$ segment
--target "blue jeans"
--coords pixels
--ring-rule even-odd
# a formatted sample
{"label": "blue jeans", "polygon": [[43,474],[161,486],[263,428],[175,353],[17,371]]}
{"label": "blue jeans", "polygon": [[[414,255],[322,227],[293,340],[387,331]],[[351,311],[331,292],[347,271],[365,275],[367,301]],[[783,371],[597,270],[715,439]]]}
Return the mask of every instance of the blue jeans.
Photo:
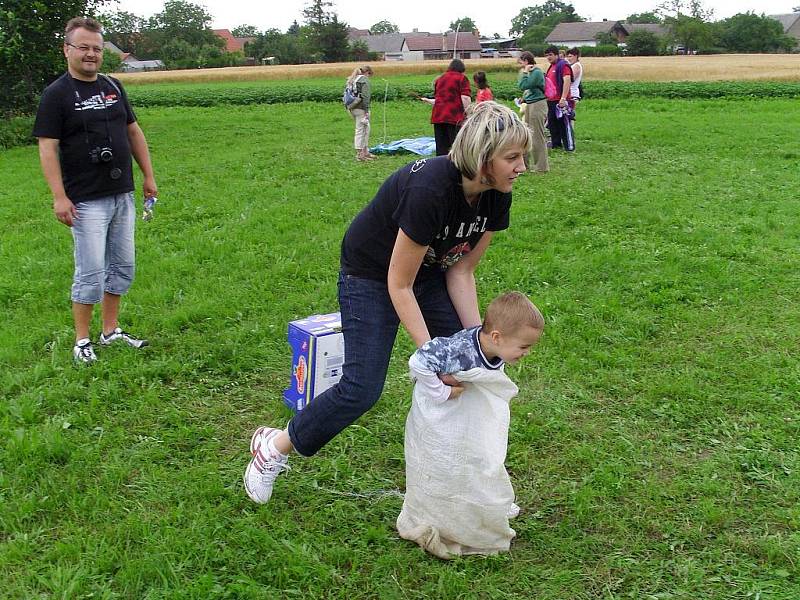
{"label": "blue jeans", "polygon": [[121,295],[127,292],[133,280],[135,259],[134,238],[134,227],[136,215],[133,192],[75,203],[79,217],[73,221],[74,256],[75,268],[71,293],[71,301],[82,304],[95,304],[101,302],[104,292]]}
{"label": "blue jeans", "polygon": [[[386,282],[340,274],[338,287],[345,355],[342,378],[337,385],[330,388],[315,398],[289,422],[288,430],[291,441],[298,453],[305,456],[313,455],[345,428],[354,422],[377,402],[383,390],[391,354],[399,325],[399,319],[390,298]],[[447,292],[444,275],[414,284],[414,292],[429,331],[432,337],[449,336],[463,328]]]}

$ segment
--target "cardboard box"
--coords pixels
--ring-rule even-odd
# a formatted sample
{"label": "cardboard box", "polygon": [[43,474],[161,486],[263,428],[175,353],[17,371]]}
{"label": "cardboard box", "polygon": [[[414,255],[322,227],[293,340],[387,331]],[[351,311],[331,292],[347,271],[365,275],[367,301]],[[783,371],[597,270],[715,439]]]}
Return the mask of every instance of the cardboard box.
{"label": "cardboard box", "polygon": [[344,342],[341,330],[341,318],[339,312],[322,315],[316,315],[290,322],[288,328],[288,341],[292,351],[292,373],[289,387],[284,391],[284,403],[295,411],[300,411],[317,396],[337,383],[341,378],[344,359]]}

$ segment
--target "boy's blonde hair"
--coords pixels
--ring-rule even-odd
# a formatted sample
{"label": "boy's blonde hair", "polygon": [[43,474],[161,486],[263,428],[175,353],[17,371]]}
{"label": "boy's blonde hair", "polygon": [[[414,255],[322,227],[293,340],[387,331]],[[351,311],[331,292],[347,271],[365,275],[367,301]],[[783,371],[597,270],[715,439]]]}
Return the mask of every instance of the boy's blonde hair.
{"label": "boy's blonde hair", "polygon": [[[468,116],[457,135],[449,154],[450,159],[465,178],[474,179],[486,169],[497,154],[512,146],[519,146],[525,155],[532,144],[531,130],[510,108],[492,101],[485,101],[472,106],[468,112]],[[487,181],[491,186],[494,181]]]}
{"label": "boy's blonde hair", "polygon": [[486,310],[482,329],[487,333],[496,330],[503,334],[510,334],[526,326],[539,330],[543,329],[545,324],[543,316],[537,307],[529,300],[527,296],[519,292],[507,292],[495,298],[489,305]]}

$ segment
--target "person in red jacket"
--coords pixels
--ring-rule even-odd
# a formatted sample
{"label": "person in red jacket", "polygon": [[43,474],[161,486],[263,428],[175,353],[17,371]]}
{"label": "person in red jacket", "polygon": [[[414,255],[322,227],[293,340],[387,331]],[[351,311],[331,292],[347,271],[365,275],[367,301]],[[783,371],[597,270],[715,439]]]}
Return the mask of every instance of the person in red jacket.
{"label": "person in red jacket", "polygon": [[431,122],[434,126],[434,132],[437,156],[447,155],[464,120],[466,115],[465,111],[471,102],[471,93],[469,81],[464,74],[466,69],[463,61],[454,58],[450,63],[446,72],[436,79],[434,86],[434,99],[420,98],[433,106]]}

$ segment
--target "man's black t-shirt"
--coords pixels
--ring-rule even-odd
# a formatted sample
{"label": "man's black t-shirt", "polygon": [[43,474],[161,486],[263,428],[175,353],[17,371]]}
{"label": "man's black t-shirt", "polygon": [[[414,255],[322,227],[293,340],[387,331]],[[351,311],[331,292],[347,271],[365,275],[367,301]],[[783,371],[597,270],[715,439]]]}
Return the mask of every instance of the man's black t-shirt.
{"label": "man's black t-shirt", "polygon": [[[33,130],[33,136],[58,139],[62,177],[67,195],[74,202],[128,192],[134,189],[130,148],[127,128],[136,118],[120,82],[114,78],[113,84],[102,75],[92,82],[74,79],[66,72],[43,91]],[[111,147],[114,157],[110,162],[93,163],[90,158],[90,150],[97,147]],[[120,178],[111,179],[111,172],[115,167],[121,170]]]}
{"label": "man's black t-shirt", "polygon": [[474,248],[485,231],[498,231],[508,228],[511,196],[492,189],[482,193],[473,207],[465,201],[461,181],[461,174],[446,155],[430,159],[420,159],[399,169],[386,180],[375,197],[355,218],[346,232],[342,243],[341,266],[344,273],[365,278],[386,281],[391,256],[399,228],[416,243],[429,246],[417,276],[418,280],[441,274]]}

